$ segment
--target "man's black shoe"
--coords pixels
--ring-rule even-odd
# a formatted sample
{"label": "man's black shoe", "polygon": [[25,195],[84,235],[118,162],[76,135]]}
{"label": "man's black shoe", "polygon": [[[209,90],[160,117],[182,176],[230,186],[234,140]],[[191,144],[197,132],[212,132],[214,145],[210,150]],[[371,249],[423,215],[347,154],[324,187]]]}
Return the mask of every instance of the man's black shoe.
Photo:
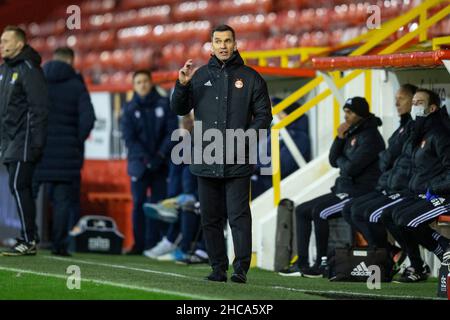
{"label": "man's black shoe", "polygon": [[242,283],[242,284],[246,283],[247,279],[245,273],[233,273],[230,279],[233,282],[238,283]]}
{"label": "man's black shoe", "polygon": [[2,252],[2,256],[27,256],[36,255],[37,251],[36,245],[35,241],[26,242],[20,240],[10,249],[6,251]]}
{"label": "man's black shoe", "polygon": [[213,271],[209,276],[205,277],[205,280],[212,281],[221,282],[225,282],[227,281],[227,277],[226,272],[220,271]]}

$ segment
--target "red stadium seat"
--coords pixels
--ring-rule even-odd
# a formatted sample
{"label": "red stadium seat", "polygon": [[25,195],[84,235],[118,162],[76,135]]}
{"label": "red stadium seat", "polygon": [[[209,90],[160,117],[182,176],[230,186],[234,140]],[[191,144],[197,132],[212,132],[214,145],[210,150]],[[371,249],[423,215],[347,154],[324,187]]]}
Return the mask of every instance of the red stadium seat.
{"label": "red stadium seat", "polygon": [[121,0],[120,4],[120,8],[125,9],[133,9],[146,7],[153,6],[166,5],[170,5],[175,4],[179,2],[179,0]]}
{"label": "red stadium seat", "polygon": [[149,40],[151,36],[152,31],[153,31],[151,27],[149,26],[144,26],[146,25],[142,26],[126,28],[118,30],[117,35],[117,39],[119,44],[139,43],[140,42],[144,41],[144,42]]}
{"label": "red stadium seat", "polygon": [[116,4],[116,0],[88,0],[90,1],[85,1],[81,4],[80,8],[82,13],[85,14],[100,14],[112,11],[115,8]]}
{"label": "red stadium seat", "polygon": [[199,20],[205,17],[209,15],[207,14],[213,11],[217,12],[221,12],[216,3],[210,2],[203,0],[200,1],[182,2],[176,6],[174,8],[172,15],[176,22],[177,21]]}
{"label": "red stadium seat", "polygon": [[106,13],[104,14],[92,15],[87,19],[88,23],[85,27],[88,30],[106,30],[111,29],[114,25],[114,15],[111,13]]}
{"label": "red stadium seat", "polygon": [[150,7],[146,7],[139,9],[137,14],[136,23],[143,24],[141,25],[148,24],[156,24],[169,23],[170,21],[171,7],[168,5],[161,5],[163,6]]}

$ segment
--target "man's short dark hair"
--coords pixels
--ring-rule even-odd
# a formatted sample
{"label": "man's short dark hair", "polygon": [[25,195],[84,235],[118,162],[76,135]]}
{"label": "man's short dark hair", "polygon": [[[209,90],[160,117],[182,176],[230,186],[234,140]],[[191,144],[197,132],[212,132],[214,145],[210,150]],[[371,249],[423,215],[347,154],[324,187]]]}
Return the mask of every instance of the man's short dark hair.
{"label": "man's short dark hair", "polygon": [[414,85],[408,83],[406,84],[401,85],[400,90],[412,96],[415,94],[418,88]]}
{"label": "man's short dark hair", "polygon": [[135,77],[136,77],[141,74],[147,75],[150,78],[148,79],[152,79],[152,74],[150,70],[142,69],[140,70],[138,70],[133,73],[132,79],[134,82]]}
{"label": "man's short dark hair", "polygon": [[416,93],[421,92],[423,92],[427,94],[429,98],[429,105],[435,105],[439,108],[441,104],[441,100],[438,94],[435,92],[431,90],[422,88],[418,88],[420,89],[417,89]]}
{"label": "man's short dark hair", "polygon": [[26,34],[24,30],[19,27],[11,25],[9,25],[4,28],[3,32],[10,31],[14,32],[17,38],[21,41],[26,44],[27,42]]}
{"label": "man's short dark hair", "polygon": [[55,57],[68,59],[74,59],[75,53],[74,55],[74,51],[71,48],[67,47],[58,47],[60,48],[55,49],[53,53]]}
{"label": "man's short dark hair", "polygon": [[223,24],[223,25],[216,26],[211,32],[211,38],[213,38],[215,32],[219,32],[230,31],[232,33],[233,41],[235,41],[235,33],[234,29],[227,25]]}

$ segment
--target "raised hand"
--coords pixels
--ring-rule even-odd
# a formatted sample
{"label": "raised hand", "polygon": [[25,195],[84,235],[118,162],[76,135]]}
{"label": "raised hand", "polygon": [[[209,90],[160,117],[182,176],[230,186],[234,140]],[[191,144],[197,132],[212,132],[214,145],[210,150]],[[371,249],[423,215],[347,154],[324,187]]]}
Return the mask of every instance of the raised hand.
{"label": "raised hand", "polygon": [[194,70],[193,65],[193,61],[194,60],[190,59],[188,60],[187,60],[183,67],[179,71],[179,82],[183,85],[187,85],[192,78],[195,73],[197,69],[196,67]]}
{"label": "raised hand", "polygon": [[347,131],[350,127],[350,125],[348,123],[344,122],[339,126],[337,130],[338,136],[339,138],[344,139]]}

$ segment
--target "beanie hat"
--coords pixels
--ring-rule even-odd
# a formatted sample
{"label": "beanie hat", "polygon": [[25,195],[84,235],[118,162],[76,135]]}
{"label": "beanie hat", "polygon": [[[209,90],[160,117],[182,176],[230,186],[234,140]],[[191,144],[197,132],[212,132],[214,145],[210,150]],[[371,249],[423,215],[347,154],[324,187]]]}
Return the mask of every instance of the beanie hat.
{"label": "beanie hat", "polygon": [[361,97],[354,97],[346,100],[345,104],[344,104],[343,108],[347,108],[356,114],[363,118],[366,118],[370,116],[369,106],[368,103],[365,98]]}

